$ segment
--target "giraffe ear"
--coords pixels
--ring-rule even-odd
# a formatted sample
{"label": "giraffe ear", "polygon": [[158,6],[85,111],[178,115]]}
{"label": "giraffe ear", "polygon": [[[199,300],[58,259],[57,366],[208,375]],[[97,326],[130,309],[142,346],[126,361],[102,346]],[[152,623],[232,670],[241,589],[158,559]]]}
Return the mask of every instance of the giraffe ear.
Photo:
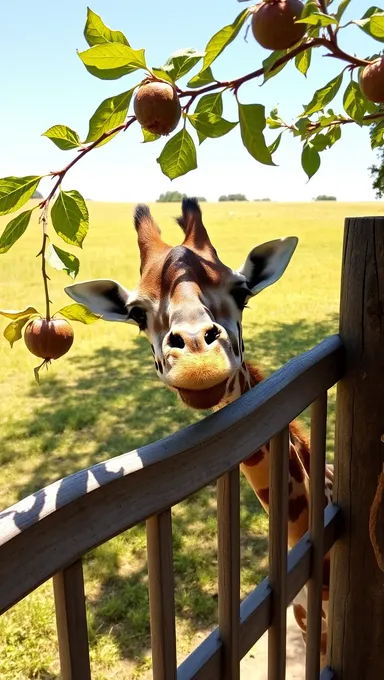
{"label": "giraffe ear", "polygon": [[283,239],[279,239],[267,242],[256,247],[250,252],[246,260],[238,272],[246,277],[247,282],[247,286],[254,296],[265,288],[276,282],[281,277],[289,263],[297,245],[298,241],[298,237],[287,237]]}
{"label": "giraffe ear", "polygon": [[74,284],[68,286],[64,288],[65,292],[75,301],[86,306],[92,313],[100,315],[105,321],[113,321],[128,322],[128,316],[127,303],[129,295],[129,291],[115,281],[107,279],[97,279]]}

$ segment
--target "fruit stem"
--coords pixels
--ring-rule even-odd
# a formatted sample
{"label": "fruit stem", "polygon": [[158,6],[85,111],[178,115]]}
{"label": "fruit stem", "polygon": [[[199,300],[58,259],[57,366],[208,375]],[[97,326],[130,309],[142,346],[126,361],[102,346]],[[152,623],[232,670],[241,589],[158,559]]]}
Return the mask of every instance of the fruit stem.
{"label": "fruit stem", "polygon": [[46,265],[45,252],[48,239],[47,228],[47,215],[49,203],[47,203],[43,210],[40,220],[43,226],[43,239],[41,251],[37,254],[42,256],[42,266],[41,268],[44,286],[45,297],[46,305],[46,318],[49,322],[50,318],[50,303],[48,287],[48,278],[46,271]]}

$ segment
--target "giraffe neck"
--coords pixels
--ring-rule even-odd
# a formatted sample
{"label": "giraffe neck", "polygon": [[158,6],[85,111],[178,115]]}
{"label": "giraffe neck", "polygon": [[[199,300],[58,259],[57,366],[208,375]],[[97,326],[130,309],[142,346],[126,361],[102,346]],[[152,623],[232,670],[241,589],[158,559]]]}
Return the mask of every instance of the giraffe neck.
{"label": "giraffe neck", "polygon": [[[309,448],[307,442],[293,422],[290,426],[290,439],[288,493],[288,541],[290,546],[296,544],[308,529],[309,515]],[[240,468],[257,497],[268,514],[269,511],[269,479],[270,457],[269,443],[268,443],[241,463]],[[244,361],[229,383],[225,396],[215,409],[218,410],[232,402],[261,382],[263,377],[259,370]]]}
{"label": "giraffe neck", "polygon": [[[296,423],[292,422],[289,427],[289,468],[288,491],[288,546],[293,547],[309,528],[309,445]],[[268,443],[241,463],[240,468],[264,509],[269,513],[269,485],[270,451]],[[244,361],[230,382],[225,397],[215,410],[222,408],[256,386],[264,379],[259,370]],[[323,669],[326,663],[325,655],[327,644],[329,583],[329,553],[324,557],[323,568],[323,578],[322,603],[320,668]],[[305,585],[293,601],[293,613],[305,641],[307,633],[307,589]],[[325,504],[332,501],[333,472],[326,465],[325,472]]]}

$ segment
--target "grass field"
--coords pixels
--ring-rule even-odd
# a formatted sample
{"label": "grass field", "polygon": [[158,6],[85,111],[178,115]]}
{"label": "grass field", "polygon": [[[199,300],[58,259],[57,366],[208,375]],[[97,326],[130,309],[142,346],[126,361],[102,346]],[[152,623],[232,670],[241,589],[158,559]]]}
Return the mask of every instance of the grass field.
{"label": "grass field", "polygon": [[[77,470],[168,435],[201,417],[181,407],[174,396],[158,383],[146,341],[132,326],[100,322],[87,327],[75,323],[75,341],[70,353],[41,374],[41,387],[33,381],[33,367],[38,363],[20,340],[11,351],[5,338],[0,338],[1,394],[0,466],[0,510],[51,482]],[[343,222],[345,216],[380,214],[384,209],[381,204],[339,204],[334,202],[306,204],[240,203],[203,204],[204,219],[221,259],[232,267],[240,266],[251,247],[260,242],[285,235],[298,235],[300,244],[282,280],[250,302],[251,309],[245,311],[244,330],[247,358],[257,363],[268,373],[337,330]],[[151,678],[145,535],[143,526],[138,526],[90,553],[84,558],[93,680]],[[175,570],[178,654],[180,661],[217,622],[217,576],[215,490],[211,486],[174,509],[174,560]],[[59,675],[51,583],[47,583],[0,619],[0,677],[4,680],[56,680]],[[131,225],[132,205],[89,203],[91,226],[81,257],[80,279],[111,277],[132,288],[138,277],[138,254],[134,231]],[[44,311],[42,284],[36,254],[40,247],[40,229],[35,220],[21,240],[0,261],[0,308],[20,309],[30,304]],[[267,520],[251,490],[242,480],[242,563],[241,586],[243,597],[265,576],[267,565]],[[177,244],[182,236],[173,219],[180,206],[156,203],[152,211],[162,227],[164,239]],[[62,288],[69,281],[64,273],[52,272],[51,295],[56,310],[70,302]],[[330,391],[328,453],[332,457],[334,390]],[[8,218],[0,218],[0,231]],[[1,332],[7,323],[0,317]]]}

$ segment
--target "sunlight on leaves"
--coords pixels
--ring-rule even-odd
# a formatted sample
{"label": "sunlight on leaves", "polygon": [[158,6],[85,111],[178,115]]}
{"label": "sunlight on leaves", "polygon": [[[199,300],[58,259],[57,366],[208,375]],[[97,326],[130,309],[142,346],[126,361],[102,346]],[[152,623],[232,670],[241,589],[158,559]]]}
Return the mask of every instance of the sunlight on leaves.
{"label": "sunlight on leaves", "polygon": [[168,141],[162,151],[157,161],[160,165],[162,172],[172,180],[185,174],[197,167],[196,149],[192,138],[188,131],[184,128]]}
{"label": "sunlight on leaves", "polygon": [[52,224],[57,234],[66,242],[75,246],[81,247],[88,230],[89,224],[89,218],[87,206],[81,194],[75,190],[69,191],[65,191],[61,190],[52,208],[51,212]]}

